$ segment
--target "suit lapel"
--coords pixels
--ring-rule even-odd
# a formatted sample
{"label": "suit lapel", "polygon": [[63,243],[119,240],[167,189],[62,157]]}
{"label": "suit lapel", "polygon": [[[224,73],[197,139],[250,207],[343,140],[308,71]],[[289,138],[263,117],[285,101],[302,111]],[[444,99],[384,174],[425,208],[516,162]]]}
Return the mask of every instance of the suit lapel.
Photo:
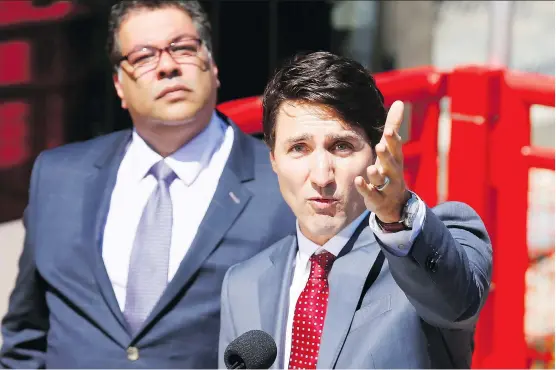
{"label": "suit lapel", "polygon": [[117,332],[109,331],[108,334],[114,336],[116,340],[124,345],[129,339],[127,332],[127,324],[120,309],[102,258],[102,242],[105,222],[109,207],[112,192],[115,185],[118,169],[124,156],[127,144],[131,137],[131,131],[127,130],[117,137],[110,149],[104,151],[95,163],[95,170],[91,175],[87,185],[85,196],[83,229],[85,253],[92,269],[102,296],[121,329]]}
{"label": "suit lapel", "polygon": [[329,282],[330,290],[327,311],[322,335],[317,368],[333,368],[345,341],[367,276],[380,250],[371,230],[368,226],[363,230],[352,251],[336,260],[329,275]]}
{"label": "suit lapel", "polygon": [[297,250],[297,242],[296,238],[292,236],[284,240],[282,245],[276,249],[269,257],[270,262],[268,267],[264,273],[259,277],[258,291],[259,301],[259,310],[261,318],[261,326],[262,330],[272,335],[275,340],[277,347],[277,358],[272,367],[273,368],[285,368],[283,364],[286,322],[289,308],[289,290],[293,276],[294,262]]}
{"label": "suit lapel", "polygon": [[[234,130],[234,142],[227,162],[220,179],[211,203],[186,256],[182,261],[175,275],[168,285],[162,296],[145,322],[143,328],[148,327],[150,323],[163,313],[165,309],[172,301],[185,287],[202,265],[208,256],[212,253],[236,219],[248,203],[253,194],[242,184],[254,178],[254,161],[252,151],[252,144],[248,142],[248,138],[235,125],[231,124]],[[186,210],[187,205],[183,205]]]}

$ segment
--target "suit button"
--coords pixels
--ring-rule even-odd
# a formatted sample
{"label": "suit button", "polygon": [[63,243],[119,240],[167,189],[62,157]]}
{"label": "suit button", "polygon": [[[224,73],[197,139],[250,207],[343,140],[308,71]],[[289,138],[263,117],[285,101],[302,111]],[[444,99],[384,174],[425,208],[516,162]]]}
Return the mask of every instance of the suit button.
{"label": "suit button", "polygon": [[135,347],[131,347],[127,348],[127,356],[128,360],[133,361],[135,361],[139,359],[139,352],[137,348]]}
{"label": "suit button", "polygon": [[429,255],[426,260],[425,264],[426,268],[432,272],[436,272],[437,271],[438,263],[438,258],[434,255]]}

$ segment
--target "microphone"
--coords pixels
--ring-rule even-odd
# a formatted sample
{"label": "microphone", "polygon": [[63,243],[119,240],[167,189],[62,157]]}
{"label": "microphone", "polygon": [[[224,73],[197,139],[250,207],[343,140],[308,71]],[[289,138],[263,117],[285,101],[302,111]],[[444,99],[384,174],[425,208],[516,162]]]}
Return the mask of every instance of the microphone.
{"label": "microphone", "polygon": [[269,369],[275,361],[277,354],[277,349],[275,341],[270,335],[263,331],[259,330],[251,330],[241,335],[229,344],[226,349],[224,355],[224,361],[227,369]]}

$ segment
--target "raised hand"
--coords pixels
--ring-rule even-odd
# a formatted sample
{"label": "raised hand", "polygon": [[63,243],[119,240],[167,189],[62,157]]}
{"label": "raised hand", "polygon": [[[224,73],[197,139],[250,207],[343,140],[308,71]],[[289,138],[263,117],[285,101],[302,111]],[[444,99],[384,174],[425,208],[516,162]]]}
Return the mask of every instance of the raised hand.
{"label": "raised hand", "polygon": [[403,119],[404,103],[396,100],[392,105],[388,113],[382,138],[375,148],[377,158],[374,164],[367,168],[367,175],[368,183],[361,175],[355,178],[355,186],[364,199],[367,208],[374,213],[384,223],[396,222],[400,220],[403,207],[411,195],[406,186],[403,169],[403,155],[401,138],[398,133]]}

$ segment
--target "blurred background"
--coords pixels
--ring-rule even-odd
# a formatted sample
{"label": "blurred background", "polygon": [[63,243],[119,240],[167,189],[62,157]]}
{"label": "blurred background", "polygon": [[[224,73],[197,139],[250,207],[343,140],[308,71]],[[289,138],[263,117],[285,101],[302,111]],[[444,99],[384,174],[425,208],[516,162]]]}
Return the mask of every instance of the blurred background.
{"label": "blurred background", "polygon": [[[522,1],[502,2],[480,1],[280,1],[215,1],[202,1],[212,21],[214,52],[222,85],[219,94],[219,102],[260,95],[271,73],[282,60],[301,50],[326,50],[354,58],[376,74],[424,66],[429,66],[448,71],[463,65],[498,66],[521,72],[555,76],[555,7],[553,1]],[[45,0],[0,0],[0,317],[4,314],[17,271],[17,261],[21,251],[24,232],[21,219],[26,202],[30,170],[35,157],[43,150],[74,141],[83,140],[131,126],[127,113],[121,109],[111,81],[111,68],[105,53],[107,15],[112,0],[51,1]],[[554,368],[554,167],[547,170],[530,169],[527,220],[527,242],[530,261],[526,276],[524,333],[529,349],[527,366],[541,368]],[[438,201],[446,200],[447,156],[450,148],[451,120],[449,99],[442,99],[438,134]],[[531,107],[531,145],[553,150],[555,136],[554,101],[552,107],[536,106]]]}

